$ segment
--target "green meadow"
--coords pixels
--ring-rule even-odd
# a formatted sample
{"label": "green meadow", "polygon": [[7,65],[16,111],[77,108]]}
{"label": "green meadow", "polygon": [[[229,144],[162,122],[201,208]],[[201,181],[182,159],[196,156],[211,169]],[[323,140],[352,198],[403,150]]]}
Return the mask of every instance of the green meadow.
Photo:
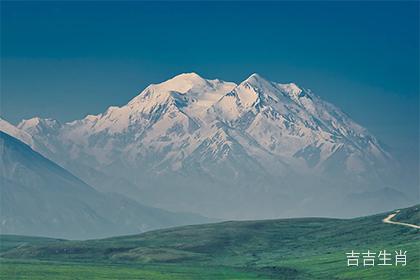
{"label": "green meadow", "polygon": [[[52,279],[56,280],[73,279],[244,279],[420,279],[420,229],[381,222],[391,212],[372,216],[350,219],[304,218],[292,219],[228,222],[172,228],[148,232],[139,235],[125,236],[96,240],[76,241],[20,236],[2,235],[0,246],[1,254],[0,279]],[[379,253],[382,249],[392,253],[392,266],[382,266],[364,267],[361,256],[359,266],[348,267],[346,253],[352,251],[362,253],[368,250]],[[402,210],[393,220],[398,221],[419,224],[419,205]],[[407,266],[396,265],[394,260],[395,250],[407,251]]]}

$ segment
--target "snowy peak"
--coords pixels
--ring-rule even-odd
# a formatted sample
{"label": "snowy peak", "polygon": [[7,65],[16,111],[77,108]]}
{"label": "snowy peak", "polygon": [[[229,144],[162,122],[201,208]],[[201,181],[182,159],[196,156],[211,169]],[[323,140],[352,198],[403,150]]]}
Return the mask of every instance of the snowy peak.
{"label": "snowy peak", "polygon": [[235,87],[229,92],[219,99],[212,107],[212,111],[219,115],[223,119],[229,121],[238,118],[242,114],[244,110],[247,110],[258,103],[259,103],[262,91],[260,90],[261,84],[266,82],[262,77],[255,73]]}
{"label": "snowy peak", "polygon": [[[194,73],[186,73],[147,87],[127,104],[120,107],[111,106],[103,113],[95,116],[89,115],[83,119],[63,124],[53,120],[35,118],[24,121],[18,126],[35,139],[38,151],[57,162],[63,161],[83,179],[100,188],[107,184],[107,189],[119,189],[112,183],[104,182],[101,175],[92,181],[92,174],[85,166],[114,178],[122,178],[142,190],[139,194],[139,199],[143,199],[144,193],[151,192],[151,199],[159,198],[152,204],[182,211],[202,211],[208,201],[208,212],[201,212],[212,216],[215,208],[210,197],[224,195],[234,202],[239,197],[243,197],[245,205],[250,205],[266,194],[273,205],[281,205],[272,199],[274,190],[280,198],[294,188],[309,186],[313,192],[322,194],[336,189],[339,194],[358,188],[382,186],[395,169],[392,158],[371,134],[336,107],[310,91],[292,83],[282,84],[269,81],[257,74],[253,74],[239,84],[217,80],[205,79]],[[162,193],[173,193],[178,186],[184,192],[178,191],[182,197],[166,196],[162,199]],[[262,205],[258,203],[246,211],[256,212]],[[186,202],[183,197],[192,193],[193,200]],[[203,196],[197,193],[197,186],[202,186]],[[152,182],[146,187],[140,182]],[[302,189],[302,194],[308,191]]]}
{"label": "snowy peak", "polygon": [[205,79],[194,73],[187,73],[178,75],[171,79],[158,84],[153,84],[149,86],[125,106],[126,110],[133,112],[137,115],[139,114],[146,115],[154,115],[154,119],[158,115],[166,112],[179,110],[186,114],[195,121],[202,122],[207,109],[216,102],[224,95],[232,90],[236,85],[235,83],[222,81],[217,79],[211,80]]}
{"label": "snowy peak", "polygon": [[1,131],[15,138],[32,147],[33,145],[33,140],[31,135],[20,129],[11,124],[5,120],[1,118],[0,119],[0,131]]}
{"label": "snowy peak", "polygon": [[61,124],[56,120],[48,118],[43,119],[38,117],[37,117],[32,118],[27,120],[23,120],[19,123],[17,127],[31,134],[36,133],[47,133],[50,131],[54,131],[58,130],[61,126]]}
{"label": "snowy peak", "polygon": [[252,73],[248,78],[244,80],[241,84],[246,83],[256,86],[267,85],[265,84],[270,84],[270,82],[257,73]]}
{"label": "snowy peak", "polygon": [[195,73],[185,73],[176,76],[166,81],[156,85],[152,85],[154,91],[162,91],[169,92],[173,91],[184,94],[194,89],[199,89],[208,86],[209,82],[201,77]]}
{"label": "snowy peak", "polygon": [[[263,99],[271,99],[277,102],[285,102],[287,103],[290,99],[296,102],[300,96],[303,96],[303,90],[294,83],[283,84],[271,82],[258,74],[255,73],[241,83],[237,88],[242,88],[251,93],[248,94],[257,95]],[[283,98],[286,97],[287,99]]]}
{"label": "snowy peak", "polygon": [[241,83],[239,85],[237,88],[244,88],[252,91],[251,95],[252,94],[256,94],[260,95],[263,94],[267,95],[271,92],[275,91],[276,90],[271,82],[267,80],[258,74],[254,73],[249,77]]}
{"label": "snowy peak", "polygon": [[[61,125],[56,120],[35,118],[20,122],[19,127],[37,139],[46,139],[55,133],[57,145],[61,142],[71,145],[75,155],[84,154],[99,161],[109,163],[126,153],[129,157],[139,160],[146,155],[150,157],[163,157],[158,162],[176,162],[180,167],[182,159],[187,158],[203,143],[211,138],[212,127],[227,127],[227,131],[241,148],[236,150],[255,154],[260,162],[273,157],[294,166],[298,160],[305,166],[312,156],[310,167],[319,168],[333,156],[338,147],[345,147],[344,165],[347,160],[365,163],[364,158],[368,157],[374,161],[385,156],[373,136],[334,106],[322,100],[317,96],[293,83],[283,84],[272,82],[255,73],[239,84],[217,80],[205,79],[195,73],[184,73],[158,84],[150,85],[126,105],[119,107],[112,106],[105,112],[96,116],[88,115],[85,119]],[[219,146],[212,146],[214,154],[220,155],[218,149],[231,146],[226,139],[222,139]],[[365,143],[375,143],[374,149]],[[55,150],[64,149],[58,146]]]}
{"label": "snowy peak", "polygon": [[265,79],[258,74],[254,73],[249,77],[220,99],[213,107],[216,112],[220,114],[221,118],[227,121],[231,121],[236,120],[249,112],[256,114],[265,106],[271,106],[281,101],[282,95],[280,91],[275,84]]}
{"label": "snowy peak", "polygon": [[258,91],[266,91],[276,93],[276,96],[280,92],[289,97],[295,101],[300,97],[306,96],[310,92],[307,92],[294,83],[286,83],[284,84],[271,82],[258,74],[254,73],[248,78],[240,84],[248,85],[254,88]]}
{"label": "snowy peak", "polygon": [[283,91],[289,94],[290,95],[297,96],[303,92],[303,90],[294,83],[291,83],[287,84],[277,84],[278,87]]}
{"label": "snowy peak", "polygon": [[208,80],[203,78],[195,73],[185,73],[176,76],[168,80],[158,84],[153,84],[149,86],[129,103],[135,103],[136,101],[145,100],[147,97],[152,96],[156,97],[162,95],[168,96],[167,95],[175,92],[179,94],[187,94],[195,96],[199,95],[203,95],[205,93],[215,93],[226,92],[236,86],[234,83],[221,81],[216,79],[214,80]]}

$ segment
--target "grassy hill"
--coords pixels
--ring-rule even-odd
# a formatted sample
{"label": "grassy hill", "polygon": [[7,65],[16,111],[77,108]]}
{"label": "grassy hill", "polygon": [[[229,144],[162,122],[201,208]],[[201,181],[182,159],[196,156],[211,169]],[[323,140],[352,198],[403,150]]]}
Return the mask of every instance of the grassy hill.
{"label": "grassy hill", "polygon": [[[143,234],[88,241],[72,241],[5,235],[1,237],[1,256],[0,279],[7,279],[418,279],[420,272],[420,230],[398,225],[386,224],[381,221],[390,213],[347,220],[339,219],[313,218],[230,222],[180,227],[148,232]],[[347,267],[346,252],[353,250],[361,253],[369,250],[379,253],[380,249],[392,252],[402,249],[407,252],[407,266]],[[402,210],[394,219],[419,224],[419,205]]]}

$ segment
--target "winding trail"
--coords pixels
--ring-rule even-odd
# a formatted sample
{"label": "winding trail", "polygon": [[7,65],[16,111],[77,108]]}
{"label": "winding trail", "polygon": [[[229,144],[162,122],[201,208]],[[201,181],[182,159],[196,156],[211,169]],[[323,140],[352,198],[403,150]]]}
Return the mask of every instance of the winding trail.
{"label": "winding trail", "polygon": [[391,219],[395,217],[400,211],[401,210],[397,210],[395,213],[388,215],[385,219],[381,220],[385,223],[394,224],[410,227],[418,229],[420,229],[420,226],[412,224],[399,222],[392,221]]}

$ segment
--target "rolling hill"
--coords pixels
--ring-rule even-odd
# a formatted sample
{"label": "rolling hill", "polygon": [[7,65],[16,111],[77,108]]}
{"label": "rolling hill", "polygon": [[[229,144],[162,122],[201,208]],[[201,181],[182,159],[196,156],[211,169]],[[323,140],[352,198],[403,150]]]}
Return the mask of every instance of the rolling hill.
{"label": "rolling hill", "polygon": [[[82,279],[154,279],[385,279],[416,279],[420,272],[420,230],[403,226],[383,223],[383,219],[394,211],[381,214],[353,219],[306,218],[252,221],[237,221],[200,225],[179,227],[148,232],[136,235],[85,241],[48,240],[32,239],[28,237],[2,236],[1,273],[2,279],[27,279],[29,270],[33,279],[65,279],[76,275]],[[393,253],[399,249],[407,251],[407,266],[347,267],[346,253],[352,250],[362,253],[368,250],[376,252],[383,250]],[[400,210],[401,219],[419,224],[418,216],[420,205]],[[17,277],[13,278],[15,272]]]}

